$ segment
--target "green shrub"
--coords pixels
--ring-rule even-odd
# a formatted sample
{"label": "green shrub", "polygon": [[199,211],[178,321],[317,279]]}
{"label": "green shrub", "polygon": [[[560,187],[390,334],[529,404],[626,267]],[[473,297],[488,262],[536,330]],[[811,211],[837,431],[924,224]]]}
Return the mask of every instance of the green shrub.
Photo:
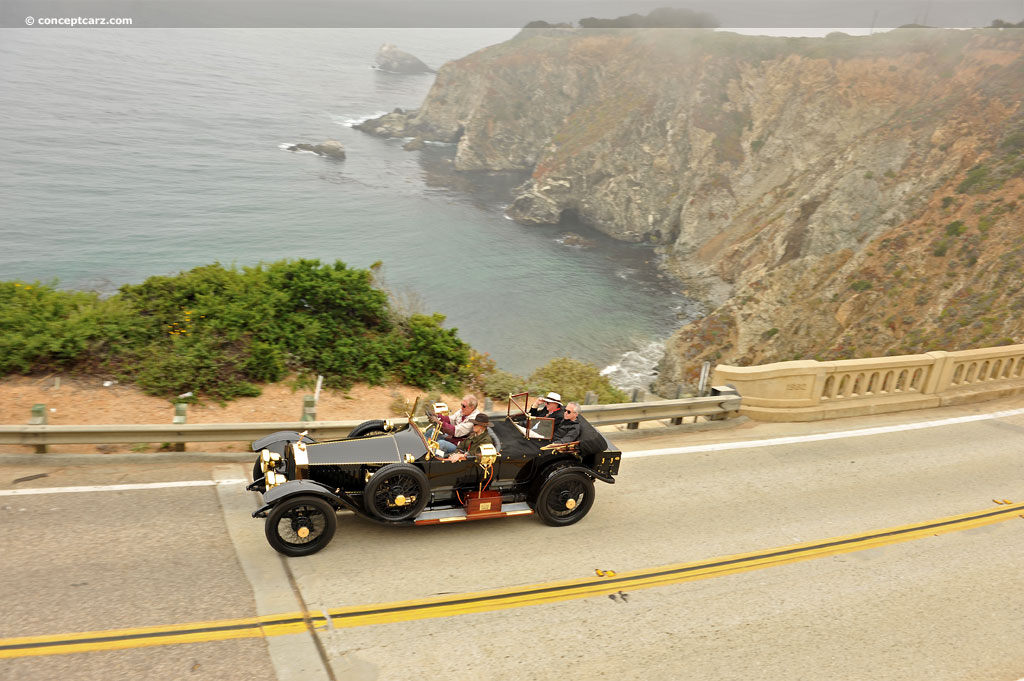
{"label": "green shrub", "polygon": [[469,364],[469,349],[453,329],[444,329],[442,315],[396,315],[390,310],[387,294],[373,286],[371,272],[348,268],[344,263],[322,264],[317,260],[297,260],[237,269],[211,264],[172,276],[150,277],[140,284],[122,286],[118,294],[104,300],[91,293],[58,291],[47,285],[0,282],[0,374],[56,369],[104,370],[135,382],[152,394],[171,396],[186,391],[222,399],[259,393],[254,384],[281,380],[289,371],[325,375],[325,385],[344,388],[359,380],[378,384],[394,378],[422,388],[456,386],[474,371],[486,371],[486,363]]}
{"label": "green shrub", "polygon": [[964,194],[973,194],[985,192],[993,189],[997,189],[1003,182],[997,178],[992,177],[988,168],[978,165],[971,169],[964,180],[957,186],[957,192]]}
{"label": "green shrub", "polygon": [[488,379],[497,369],[496,362],[486,353],[481,353],[473,349],[469,349],[467,362],[460,372],[461,381],[467,392],[486,394],[485,385]]}
{"label": "green shrub", "polygon": [[966,230],[966,225],[959,219],[948,224],[945,229],[946,236],[961,236]]}
{"label": "green shrub", "polygon": [[582,403],[588,391],[596,392],[600,403],[615,403],[628,401],[628,397],[624,392],[612,386],[608,378],[600,374],[600,370],[596,366],[565,357],[552,360],[532,373],[527,382],[540,392],[556,391],[563,397],[563,403],[567,401],[577,401]]}
{"label": "green shrub", "polygon": [[1013,154],[1024,152],[1024,131],[1015,131],[1007,136],[1000,144],[1000,147],[1007,152]]}
{"label": "green shrub", "polygon": [[525,378],[508,372],[497,370],[485,378],[482,391],[484,395],[493,399],[505,400],[511,394],[515,394],[523,392],[527,390],[527,382]]}
{"label": "green shrub", "polygon": [[872,284],[865,280],[858,280],[851,283],[850,288],[853,290],[858,292],[868,290],[872,288]]}
{"label": "green shrub", "polygon": [[67,369],[80,362],[94,364],[106,352],[120,348],[137,336],[132,311],[119,300],[102,300],[94,293],[61,291],[41,283],[1,282],[0,287],[0,375],[37,371]]}
{"label": "green shrub", "polygon": [[457,337],[455,329],[442,329],[443,315],[435,314],[431,316],[414,315],[409,318],[407,327],[400,333],[392,334],[388,343],[388,351],[395,368],[396,378],[407,384],[426,389],[438,385],[453,389],[458,387],[457,377],[469,361],[468,346]]}

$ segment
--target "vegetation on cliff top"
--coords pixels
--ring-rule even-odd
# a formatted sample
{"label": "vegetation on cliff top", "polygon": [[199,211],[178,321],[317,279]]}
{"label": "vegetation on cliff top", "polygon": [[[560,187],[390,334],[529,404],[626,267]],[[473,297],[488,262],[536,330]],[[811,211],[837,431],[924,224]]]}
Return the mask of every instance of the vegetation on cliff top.
{"label": "vegetation on cliff top", "polygon": [[371,271],[348,268],[344,263],[322,264],[317,260],[297,260],[235,269],[213,264],[171,276],[151,277],[140,284],[122,286],[117,294],[105,299],[94,293],[58,290],[52,285],[0,282],[0,375],[56,370],[67,370],[109,374],[138,384],[149,393],[168,397],[186,392],[223,399],[259,393],[255,384],[282,380],[288,373],[323,374],[328,385],[344,388],[359,380],[377,384],[392,380],[423,388],[458,386],[474,379],[471,349],[450,329],[442,328],[443,315],[398,314],[390,307],[387,293],[374,287]]}
{"label": "vegetation on cliff top", "polygon": [[[328,265],[315,260],[279,261],[240,269],[211,264],[171,276],[154,276],[137,285],[124,285],[108,299],[91,292],[58,290],[55,283],[0,282],[0,375],[63,371],[106,375],[137,384],[147,393],[172,399],[185,393],[222,400],[259,394],[258,384],[277,382],[292,374],[307,377],[321,374],[327,386],[346,389],[356,382],[381,384],[394,381],[423,389],[466,390],[502,398],[520,389],[525,380],[498,371],[494,361],[460,341],[456,330],[443,328],[444,315],[413,312],[418,305],[394,299],[380,286],[379,268],[353,269],[338,261]],[[598,392],[602,402],[625,400],[593,366],[572,360],[555,360],[531,377],[532,392],[556,390],[581,399],[587,390]]]}

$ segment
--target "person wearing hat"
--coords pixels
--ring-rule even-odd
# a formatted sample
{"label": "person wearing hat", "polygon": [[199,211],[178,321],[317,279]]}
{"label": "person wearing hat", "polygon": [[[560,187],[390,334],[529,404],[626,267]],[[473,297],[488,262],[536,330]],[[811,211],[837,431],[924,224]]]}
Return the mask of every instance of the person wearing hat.
{"label": "person wearing hat", "polygon": [[477,413],[471,421],[472,425],[472,432],[460,441],[456,452],[450,455],[447,460],[453,462],[464,460],[470,456],[478,456],[482,445],[489,444],[494,445],[488,430],[491,422],[487,413]]}
{"label": "person wearing hat", "polygon": [[557,429],[564,417],[560,394],[555,392],[550,392],[544,397],[538,397],[536,402],[534,408],[529,411],[530,415],[554,419],[554,426]]}

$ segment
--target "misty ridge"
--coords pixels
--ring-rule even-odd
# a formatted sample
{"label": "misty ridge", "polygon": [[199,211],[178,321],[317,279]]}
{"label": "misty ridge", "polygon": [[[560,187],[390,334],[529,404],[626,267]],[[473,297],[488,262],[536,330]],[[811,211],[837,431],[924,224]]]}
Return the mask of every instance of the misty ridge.
{"label": "misty ridge", "polygon": [[653,21],[714,23],[708,15],[669,11],[581,21],[600,28],[576,28],[533,22],[513,39],[443,66],[421,108],[368,121],[364,129],[377,135],[454,143],[456,171],[522,171],[530,173],[506,213],[526,225],[557,225],[569,216],[622,241],[654,245],[661,268],[707,304],[710,313],[674,334],[659,369],[658,386],[664,395],[693,380],[702,360],[747,365],[794,359],[835,359],[960,349],[1024,341],[1024,247],[1017,229],[1024,203],[1024,34],[995,19],[990,28],[963,30],[904,28],[858,37],[835,31],[822,38],[745,36],[726,31],[648,27]]}

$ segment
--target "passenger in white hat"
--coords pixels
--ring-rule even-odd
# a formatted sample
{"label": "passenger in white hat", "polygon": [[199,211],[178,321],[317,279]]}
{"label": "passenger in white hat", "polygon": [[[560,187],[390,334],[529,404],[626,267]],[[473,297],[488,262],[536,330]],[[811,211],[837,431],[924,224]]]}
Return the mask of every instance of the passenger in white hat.
{"label": "passenger in white hat", "polygon": [[564,417],[560,394],[555,392],[550,392],[544,397],[538,397],[534,407],[528,412],[534,416],[539,416],[554,419],[554,425],[557,429]]}

